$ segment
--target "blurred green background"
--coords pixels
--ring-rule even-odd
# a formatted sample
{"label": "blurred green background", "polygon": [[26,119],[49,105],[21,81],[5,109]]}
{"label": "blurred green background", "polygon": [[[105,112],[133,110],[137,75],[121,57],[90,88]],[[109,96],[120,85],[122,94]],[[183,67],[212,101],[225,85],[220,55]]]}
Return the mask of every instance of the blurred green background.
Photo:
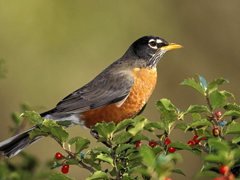
{"label": "blurred green background", "polygon": [[[189,105],[194,104],[203,105],[205,101],[199,92],[179,85],[183,80],[196,74],[202,75],[209,81],[222,77],[229,79],[230,83],[222,86],[222,88],[233,93],[236,98],[236,103],[240,105],[240,80],[239,76],[240,58],[239,44],[240,40],[240,0],[228,1],[224,0],[178,1],[161,0],[115,1],[97,0],[85,1],[73,0],[69,1],[63,0],[37,0],[33,1],[27,0],[22,1],[16,0],[7,1],[0,0],[0,57],[6,61],[8,71],[7,78],[0,80],[0,141],[11,136],[7,128],[12,124],[10,117],[11,112],[19,109],[19,103],[27,101],[33,105],[42,105],[46,107],[39,113],[54,107],[60,100],[73,91],[86,84],[111,63],[121,57],[130,45],[137,39],[146,35],[160,36],[169,42],[173,42],[183,45],[184,49],[170,51],[162,58],[158,65],[158,82],[154,92],[143,115],[151,121],[159,121],[159,115],[154,103],[161,98],[169,98],[175,106],[182,110],[186,109]],[[57,151],[63,152],[56,142],[50,138],[44,138],[24,151],[37,155],[43,162],[53,157]],[[170,176],[174,179],[191,179],[194,174],[199,171],[202,165],[198,157],[188,152],[181,152],[184,162],[175,166],[181,168],[187,177],[176,175]],[[192,139],[193,134],[176,130],[169,136],[172,141],[180,140],[185,143]],[[92,142],[91,147],[96,146],[95,140],[89,135],[89,131],[78,127],[67,129],[72,136],[83,136],[89,138]],[[90,174],[86,171],[72,166],[68,175],[73,178],[84,179]]]}

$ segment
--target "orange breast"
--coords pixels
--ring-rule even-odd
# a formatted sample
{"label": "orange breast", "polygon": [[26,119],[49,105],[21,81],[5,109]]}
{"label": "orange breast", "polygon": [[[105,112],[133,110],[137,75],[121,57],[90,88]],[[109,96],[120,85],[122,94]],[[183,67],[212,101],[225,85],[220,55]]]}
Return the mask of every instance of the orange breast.
{"label": "orange breast", "polygon": [[134,116],[141,110],[148,100],[154,89],[156,84],[157,78],[157,73],[155,68],[149,69],[139,68],[135,68],[133,71],[135,82],[132,88],[131,89],[128,97],[123,104],[119,107],[115,104],[108,105],[104,107],[102,107],[98,109],[91,110],[81,113],[80,118],[84,122],[85,126],[89,128],[97,123],[101,123],[102,121],[109,122],[114,121],[116,124],[125,119],[126,119],[130,118]]}

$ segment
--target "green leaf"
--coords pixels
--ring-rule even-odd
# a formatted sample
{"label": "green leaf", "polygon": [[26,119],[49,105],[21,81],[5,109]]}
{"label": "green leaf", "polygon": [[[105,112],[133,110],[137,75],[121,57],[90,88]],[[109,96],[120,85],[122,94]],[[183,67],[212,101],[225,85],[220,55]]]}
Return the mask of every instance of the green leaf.
{"label": "green leaf", "polygon": [[202,137],[209,138],[213,138],[214,136],[212,132],[213,131],[208,130],[204,130],[200,129],[201,130],[197,130],[198,138],[199,139],[204,138]]}
{"label": "green leaf", "polygon": [[68,147],[70,148],[71,145],[75,143],[76,143],[76,141],[80,138],[82,137],[75,137],[71,138],[68,142]]}
{"label": "green leaf", "polygon": [[163,124],[164,123],[158,122],[152,122],[151,124],[151,122],[147,124],[146,123],[145,128],[149,128],[153,127],[158,129],[166,131],[164,130],[166,130]]}
{"label": "green leaf", "polygon": [[96,157],[89,159],[88,158],[84,158],[82,161],[85,163],[89,164],[96,169],[99,170],[101,169],[101,164],[98,164],[94,162],[94,160]]}
{"label": "green leaf", "polygon": [[205,172],[200,172],[195,175],[194,178],[194,179],[199,178],[212,178],[219,177],[219,174],[215,172],[209,171],[203,171]]}
{"label": "green leaf", "polygon": [[208,85],[206,81],[202,76],[198,75],[197,74],[198,78],[199,76],[200,84],[204,92],[208,89],[207,88]]}
{"label": "green leaf", "polygon": [[107,142],[107,138],[103,137],[101,137],[96,141],[99,142]]}
{"label": "green leaf", "polygon": [[211,95],[210,100],[212,104],[213,108],[225,107],[224,106],[226,105],[227,101],[225,96],[221,94],[217,89],[216,91],[214,91]]}
{"label": "green leaf", "polygon": [[211,164],[206,164],[205,166],[204,164],[201,170],[202,171],[213,171],[218,173],[219,171],[219,167],[210,165]]}
{"label": "green leaf", "polygon": [[175,108],[169,100],[165,99],[161,99],[161,100],[157,102],[157,108],[160,113],[160,118],[163,123],[165,127],[165,128],[169,130],[169,129],[173,123],[177,120],[178,115],[175,109]]}
{"label": "green leaf", "polygon": [[226,142],[217,140],[218,139],[212,138],[208,140],[208,144],[212,147],[214,147],[218,150],[229,152],[230,148]]}
{"label": "green leaf", "polygon": [[52,135],[53,136],[60,140],[61,142],[65,142],[67,141],[69,136],[68,132],[64,129],[63,128],[62,126],[58,127],[54,126],[55,127],[51,127],[51,131],[50,131]]}
{"label": "green leaf", "polygon": [[231,110],[226,112],[221,116],[223,117],[227,116],[231,116],[240,117],[240,112],[233,110]]}
{"label": "green leaf", "polygon": [[155,156],[159,155],[163,150],[165,152],[163,148],[159,146],[154,146],[156,147],[152,148],[153,153],[154,151]]}
{"label": "green leaf", "polygon": [[25,111],[25,112],[21,114],[21,118],[22,117],[29,119],[32,123],[36,125],[37,124],[39,124],[43,122],[43,120],[41,116],[37,113],[33,111]]}
{"label": "green leaf", "polygon": [[180,84],[180,85],[192,87],[190,88],[193,88],[198,91],[202,94],[205,95],[205,93],[201,85],[194,80],[193,78],[188,78],[190,79],[186,79],[181,83]]}
{"label": "green leaf", "polygon": [[206,112],[210,112],[208,108],[205,106],[191,105],[185,112],[184,110],[185,115],[187,113],[199,113]]}
{"label": "green leaf", "polygon": [[138,142],[142,140],[149,140],[149,138],[142,134],[138,134],[132,138],[131,141],[132,142]]}
{"label": "green leaf", "polygon": [[235,98],[233,94],[224,90],[219,92],[226,97],[231,97],[234,101],[235,99]]}
{"label": "green leaf", "polygon": [[216,90],[217,90],[217,88],[225,82],[229,82],[228,81],[227,79],[219,78],[220,79],[216,79],[208,84],[208,88],[207,89],[208,93],[210,94]]}
{"label": "green leaf", "polygon": [[101,146],[98,146],[100,147],[95,147],[95,148],[91,150],[95,151],[93,150],[99,151],[104,153],[111,154],[111,150],[112,149]]}
{"label": "green leaf", "polygon": [[130,144],[120,144],[117,148],[115,154],[116,152],[116,155],[120,154],[121,152],[134,146]]}
{"label": "green leaf", "polygon": [[119,123],[117,125],[113,131],[113,133],[115,133],[123,130],[124,129],[125,129],[129,126],[134,124],[135,122],[135,120],[131,119],[127,119],[123,121],[122,121]]}
{"label": "green leaf", "polygon": [[200,121],[195,121],[188,124],[187,127],[185,131],[187,131],[189,128],[194,127],[208,126],[212,127],[212,126],[211,122],[205,119],[201,119]]}
{"label": "green leaf", "polygon": [[69,159],[66,164],[71,165],[78,165],[79,164],[77,160],[73,159]]}
{"label": "green leaf", "polygon": [[142,155],[143,160],[146,164],[148,167],[153,167],[155,163],[155,157],[151,147],[147,145],[143,145],[139,147],[138,147],[141,157]]}
{"label": "green leaf", "polygon": [[114,136],[113,141],[114,144],[120,144],[125,143],[130,140],[131,137],[132,139],[132,134],[127,131],[124,131]]}
{"label": "green leaf", "polygon": [[135,135],[139,133],[143,130],[145,125],[149,123],[149,121],[145,118],[141,116],[137,116],[133,119],[135,120],[135,124],[133,128],[129,129],[128,132],[135,136]]}
{"label": "green leaf", "polygon": [[178,168],[179,169],[174,169],[170,171],[173,173],[175,173],[183,175],[186,177],[186,176],[182,171],[182,170]]}
{"label": "green leaf", "polygon": [[105,172],[100,171],[96,171],[93,175],[90,175],[90,176],[86,178],[86,180],[90,180],[103,179],[108,179],[109,180],[109,178]]}
{"label": "green leaf", "polygon": [[228,110],[232,110],[240,112],[240,108],[236,103],[232,104],[230,103],[226,103],[228,104],[224,106],[224,109],[230,111]]}
{"label": "green leaf", "polygon": [[102,153],[98,155],[97,155],[96,159],[106,162],[112,165],[113,167],[114,165],[113,164],[113,160],[111,156],[107,154],[102,154]]}
{"label": "green leaf", "polygon": [[182,123],[177,123],[174,127],[174,129],[180,129],[184,131],[186,130],[187,126],[186,124]]}
{"label": "green leaf", "polygon": [[220,159],[220,156],[212,153],[207,155],[204,157],[204,162],[213,163],[221,163],[222,161],[222,159]]}
{"label": "green leaf", "polygon": [[240,134],[240,124],[234,121],[232,121],[232,122],[228,127],[225,133],[226,134]]}
{"label": "green leaf", "polygon": [[123,178],[122,180],[136,180],[136,179],[132,177],[127,174],[125,174],[124,173]]}
{"label": "green leaf", "polygon": [[75,149],[76,153],[78,153],[82,151],[84,149],[88,148],[90,143],[91,142],[87,139],[80,137],[82,138],[78,138],[75,145]]}
{"label": "green leaf", "polygon": [[50,119],[44,119],[44,120],[41,126],[39,126],[42,131],[45,132],[50,132],[51,131],[51,127],[58,127],[57,123],[55,123],[57,122]]}
{"label": "green leaf", "polygon": [[17,126],[20,126],[22,122],[22,118],[21,118],[19,113],[17,112],[13,112],[11,116],[12,116],[12,119]]}
{"label": "green leaf", "polygon": [[181,143],[183,142],[175,141],[173,142],[172,142],[167,146],[171,147],[175,147],[175,148],[180,150],[183,149],[188,150],[192,152],[192,148],[187,144]]}
{"label": "green leaf", "polygon": [[72,122],[70,121],[57,121],[59,122],[55,122],[59,125],[64,126],[68,126],[72,124]]}
{"label": "green leaf", "polygon": [[29,134],[29,141],[32,141],[35,137],[39,136],[43,136],[47,137],[48,135],[48,133],[43,132],[38,128],[36,128],[32,130],[31,131]]}
{"label": "green leaf", "polygon": [[191,113],[191,114],[193,121],[197,121],[201,120],[201,115],[198,113]]}
{"label": "green leaf", "polygon": [[113,122],[107,123],[103,121],[100,125],[100,123],[98,123],[92,128],[98,132],[98,134],[99,134],[108,139],[110,137],[111,137],[113,132],[115,128],[115,124]]}
{"label": "green leaf", "polygon": [[233,139],[232,138],[232,143],[236,143],[240,142],[240,133],[239,135],[235,135]]}
{"label": "green leaf", "polygon": [[240,148],[236,148],[238,149],[234,149],[231,151],[231,155],[235,158],[233,159],[236,159],[238,163],[240,155]]}
{"label": "green leaf", "polygon": [[49,177],[48,180],[75,180],[73,178],[69,178],[69,177],[61,173],[56,173],[58,174],[54,174]]}

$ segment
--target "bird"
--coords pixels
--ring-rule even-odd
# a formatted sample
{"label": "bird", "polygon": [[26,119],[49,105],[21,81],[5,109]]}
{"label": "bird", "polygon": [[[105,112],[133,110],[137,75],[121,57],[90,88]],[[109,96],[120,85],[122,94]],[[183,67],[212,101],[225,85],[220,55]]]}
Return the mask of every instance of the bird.
{"label": "bird", "polygon": [[[162,38],[150,35],[152,36],[145,36],[138,39],[129,47],[122,57],[117,60],[110,65],[98,75],[90,82],[67,96],[58,103],[55,108],[41,114],[39,115],[45,119],[51,119],[58,122],[71,121],[71,123],[68,127],[76,125],[80,125],[84,128],[88,128],[90,129],[95,125],[104,121],[107,123],[113,122],[116,124],[126,119],[132,118],[140,112],[147,102],[155,87],[157,80],[157,64],[163,55],[169,50],[182,48],[183,46],[173,43],[169,43]],[[27,147],[42,138],[42,136],[37,136],[29,142],[29,134],[36,126],[31,128],[4,141],[0,143],[0,149],[5,157],[9,158],[14,156]]]}

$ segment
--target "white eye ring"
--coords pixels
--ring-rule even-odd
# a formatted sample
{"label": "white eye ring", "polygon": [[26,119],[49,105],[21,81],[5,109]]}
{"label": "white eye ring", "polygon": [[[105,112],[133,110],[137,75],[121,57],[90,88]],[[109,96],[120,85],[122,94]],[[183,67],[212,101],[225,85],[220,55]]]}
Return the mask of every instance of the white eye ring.
{"label": "white eye ring", "polygon": [[149,40],[149,44],[148,45],[152,48],[157,49],[157,43],[154,39],[150,39],[152,40]]}

